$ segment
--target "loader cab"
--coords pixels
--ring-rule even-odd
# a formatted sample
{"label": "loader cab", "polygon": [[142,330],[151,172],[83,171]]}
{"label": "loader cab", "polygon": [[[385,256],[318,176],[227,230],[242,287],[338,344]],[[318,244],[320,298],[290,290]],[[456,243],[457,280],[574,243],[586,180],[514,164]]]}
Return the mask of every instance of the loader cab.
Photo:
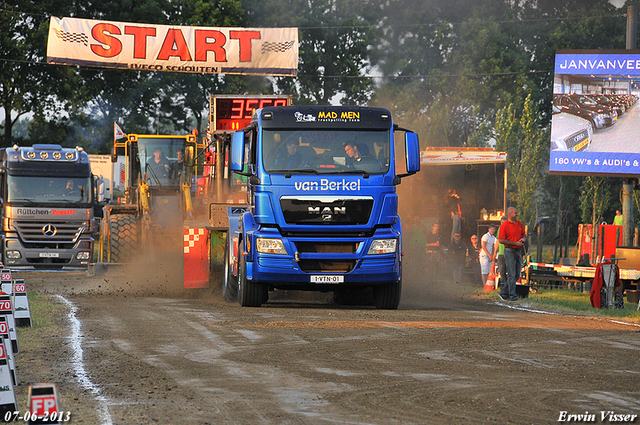
{"label": "loader cab", "polygon": [[186,139],[183,137],[178,138],[166,137],[160,138],[156,137],[152,138],[139,137],[137,141],[137,160],[140,165],[141,180],[145,181],[151,188],[176,188],[180,186],[182,176],[185,169],[185,159]]}

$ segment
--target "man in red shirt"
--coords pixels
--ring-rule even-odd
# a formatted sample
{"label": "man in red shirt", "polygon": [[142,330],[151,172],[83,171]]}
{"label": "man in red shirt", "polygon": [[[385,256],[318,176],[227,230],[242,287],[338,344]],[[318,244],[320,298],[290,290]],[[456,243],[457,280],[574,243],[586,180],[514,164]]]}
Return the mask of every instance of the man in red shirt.
{"label": "man in red shirt", "polygon": [[517,300],[516,287],[516,282],[520,277],[523,255],[523,249],[526,238],[525,230],[521,222],[517,220],[518,210],[512,206],[507,209],[507,219],[500,227],[498,241],[504,245],[504,257],[506,265],[507,279],[506,285],[502,286],[499,295],[501,299],[515,301]]}

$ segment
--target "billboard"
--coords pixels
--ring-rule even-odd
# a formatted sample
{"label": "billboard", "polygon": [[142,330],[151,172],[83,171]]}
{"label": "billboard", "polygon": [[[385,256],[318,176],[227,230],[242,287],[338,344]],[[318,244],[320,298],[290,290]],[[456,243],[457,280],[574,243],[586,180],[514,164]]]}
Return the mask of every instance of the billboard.
{"label": "billboard", "polygon": [[640,175],[640,109],[637,104],[640,94],[640,50],[563,50],[556,52],[555,61],[553,93],[553,112],[551,130],[549,170],[551,174],[621,176]]}
{"label": "billboard", "polygon": [[175,26],[107,21],[84,19],[51,17],[47,45],[47,62],[54,64],[79,65],[140,70],[197,73],[221,73],[230,74],[296,76],[298,64],[298,28],[227,28]]}

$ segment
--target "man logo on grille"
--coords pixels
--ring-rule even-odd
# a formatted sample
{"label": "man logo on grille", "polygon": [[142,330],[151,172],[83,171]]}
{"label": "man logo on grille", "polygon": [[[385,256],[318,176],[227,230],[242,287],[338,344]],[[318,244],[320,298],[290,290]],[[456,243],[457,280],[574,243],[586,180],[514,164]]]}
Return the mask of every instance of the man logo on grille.
{"label": "man logo on grille", "polygon": [[57,230],[55,226],[51,224],[46,224],[42,229],[44,235],[48,237],[52,237],[56,235],[57,234]]}

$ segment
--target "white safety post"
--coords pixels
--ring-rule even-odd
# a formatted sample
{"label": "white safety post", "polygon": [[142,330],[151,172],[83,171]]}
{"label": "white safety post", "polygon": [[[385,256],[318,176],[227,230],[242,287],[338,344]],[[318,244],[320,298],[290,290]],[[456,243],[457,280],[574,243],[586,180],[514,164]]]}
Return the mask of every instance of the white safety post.
{"label": "white safety post", "polygon": [[3,340],[6,357],[7,358],[14,386],[18,386],[18,383],[15,362],[11,341],[9,335],[9,328],[5,316],[0,316],[0,336]]}
{"label": "white safety post", "polygon": [[15,279],[13,282],[13,292],[14,310],[16,326],[21,327],[31,327],[32,323],[29,303],[26,286],[24,279]]}
{"label": "white safety post", "polygon": [[[6,352],[5,345],[10,347],[11,343],[10,341],[0,337],[2,339],[2,343],[0,343],[0,409],[5,412],[13,412],[18,410],[17,405],[13,382]],[[5,417],[0,419],[6,419]]]}
{"label": "white safety post", "polygon": [[9,329],[9,336],[11,340],[13,350],[14,354],[19,352],[18,340],[15,323],[13,308],[13,304],[11,295],[5,295],[0,295],[0,316],[4,316],[7,318],[7,322]]}
{"label": "white safety post", "polygon": [[56,384],[52,383],[31,384],[28,391],[28,400],[30,416],[29,424],[40,424],[44,423],[51,424],[62,424],[64,420],[69,420],[62,417],[66,414],[60,410],[60,404]]}

